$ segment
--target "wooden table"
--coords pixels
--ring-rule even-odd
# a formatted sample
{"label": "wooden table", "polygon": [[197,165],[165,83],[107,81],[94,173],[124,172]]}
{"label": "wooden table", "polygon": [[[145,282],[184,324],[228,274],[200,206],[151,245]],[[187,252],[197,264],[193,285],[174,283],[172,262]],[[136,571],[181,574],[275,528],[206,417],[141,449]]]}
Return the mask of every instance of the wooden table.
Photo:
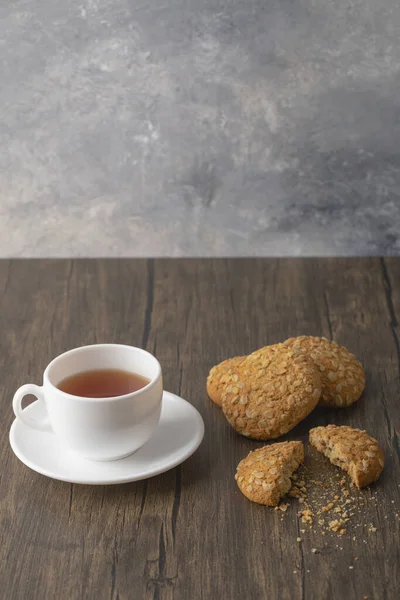
{"label": "wooden table", "polygon": [[[2,428],[1,433],[1,464],[0,595],[8,599],[101,599],[276,600],[345,598],[393,599],[399,597],[400,470],[399,465],[400,397],[400,259],[213,260],[17,260],[0,262],[1,333],[0,342]],[[320,527],[302,534],[298,502],[292,498],[286,514],[251,503],[239,491],[233,478],[238,461],[261,444],[238,436],[205,394],[205,378],[210,367],[226,357],[248,353],[257,348],[301,333],[327,336],[349,347],[365,365],[368,383],[363,398],[349,410],[317,410],[285,438],[306,440],[310,427],[331,422],[365,428],[380,440],[388,462],[378,484],[357,494],[365,503],[364,512],[352,520],[362,524],[342,537],[330,532],[323,536]],[[207,426],[204,440],[198,451],[179,468],[144,482],[105,487],[74,485],[51,480],[26,468],[13,454],[7,440],[12,419],[11,398],[16,388],[26,382],[40,383],[43,370],[52,357],[72,347],[99,342],[116,342],[144,347],[157,356],[163,367],[165,388],[183,396],[199,409]],[[310,466],[317,478],[319,466]],[[371,523],[377,532],[368,532]]]}

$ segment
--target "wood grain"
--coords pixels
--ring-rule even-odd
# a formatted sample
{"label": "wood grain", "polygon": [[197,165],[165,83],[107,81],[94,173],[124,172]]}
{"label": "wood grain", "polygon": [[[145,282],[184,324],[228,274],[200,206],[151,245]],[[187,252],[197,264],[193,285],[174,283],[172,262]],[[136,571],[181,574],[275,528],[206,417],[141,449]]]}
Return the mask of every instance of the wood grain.
{"label": "wood grain", "polygon": [[[27,600],[52,599],[135,600],[259,599],[280,600],[343,598],[393,599],[398,597],[400,553],[399,487],[400,483],[400,383],[400,259],[103,260],[19,260],[0,262],[1,333],[0,350],[2,426],[1,430],[0,533],[0,589],[3,598]],[[384,474],[375,487],[361,493],[366,503],[361,523],[374,523],[378,530],[373,534],[322,537],[320,529],[303,536],[301,545],[295,541],[299,534],[298,505],[293,501],[282,522],[275,511],[250,503],[237,489],[233,477],[238,461],[259,444],[235,435],[218,408],[205,395],[205,379],[210,366],[229,356],[248,353],[258,347],[300,334],[324,335],[344,344],[362,360],[367,372],[367,389],[361,401],[346,411],[318,410],[285,438],[306,440],[308,431],[314,425],[333,422],[365,428],[380,440],[387,458]],[[163,367],[165,388],[183,396],[199,409],[206,423],[205,440],[197,452],[180,467],[147,481],[118,486],[93,487],[56,482],[30,471],[14,457],[8,443],[8,431],[12,421],[11,398],[17,386],[30,381],[40,383],[43,370],[53,356],[77,345],[108,341],[144,346],[158,357]],[[379,502],[371,501],[376,492]]]}

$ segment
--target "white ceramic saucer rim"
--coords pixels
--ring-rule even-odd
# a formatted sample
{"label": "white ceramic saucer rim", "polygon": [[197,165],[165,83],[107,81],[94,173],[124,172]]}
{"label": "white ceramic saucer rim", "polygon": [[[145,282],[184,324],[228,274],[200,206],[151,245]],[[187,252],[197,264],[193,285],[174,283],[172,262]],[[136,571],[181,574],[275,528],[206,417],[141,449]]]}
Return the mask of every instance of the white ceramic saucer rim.
{"label": "white ceramic saucer rim", "polygon": [[[15,455],[25,466],[38,473],[52,479],[69,483],[88,485],[116,485],[149,479],[172,469],[181,464],[194,454],[203,440],[205,428],[203,419],[197,409],[191,404],[180,396],[164,390],[163,393],[176,399],[180,402],[186,404],[192,412],[194,420],[196,420],[196,432],[191,441],[191,444],[186,451],[174,460],[167,464],[159,468],[147,469],[134,475],[129,475],[123,476],[117,479],[107,480],[107,478],[87,481],[85,478],[75,477],[58,476],[51,472],[47,469],[33,462],[23,453],[19,451],[18,445],[15,440],[15,430],[17,423],[17,419],[14,420],[10,428],[9,439],[11,447]],[[113,463],[118,461],[111,461],[103,464],[106,464],[112,467]],[[87,461],[89,465],[93,461]],[[121,459],[122,461],[127,459]]]}

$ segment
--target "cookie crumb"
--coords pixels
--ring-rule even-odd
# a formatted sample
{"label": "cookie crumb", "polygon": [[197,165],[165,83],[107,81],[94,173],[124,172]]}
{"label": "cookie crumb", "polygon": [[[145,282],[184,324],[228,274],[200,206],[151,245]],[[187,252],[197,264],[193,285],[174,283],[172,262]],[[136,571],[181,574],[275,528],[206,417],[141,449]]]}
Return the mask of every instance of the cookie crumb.
{"label": "cookie crumb", "polygon": [[329,522],[329,528],[334,531],[337,532],[340,528],[340,524],[338,520],[333,520]]}
{"label": "cookie crumb", "polygon": [[310,509],[306,509],[304,510],[299,512],[299,516],[301,517],[302,523],[307,523],[311,525],[312,525],[313,521],[312,516],[313,518],[313,514],[311,510]]}

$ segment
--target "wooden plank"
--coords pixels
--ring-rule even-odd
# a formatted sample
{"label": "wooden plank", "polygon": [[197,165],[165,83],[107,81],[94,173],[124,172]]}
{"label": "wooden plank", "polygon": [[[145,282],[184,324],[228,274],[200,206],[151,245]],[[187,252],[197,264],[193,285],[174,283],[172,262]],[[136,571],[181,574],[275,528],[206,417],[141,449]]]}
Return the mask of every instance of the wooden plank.
{"label": "wooden plank", "polygon": [[[0,399],[5,427],[1,428],[0,535],[0,587],[13,599],[79,598],[92,599],[246,599],[396,598],[399,585],[399,448],[400,414],[399,403],[399,351],[400,261],[396,259],[351,259],[123,260],[38,261],[0,261],[1,332],[0,359],[3,392]],[[365,505],[352,522],[377,525],[376,533],[362,527],[343,537],[322,534],[320,528],[302,535],[297,514],[299,506],[294,499],[283,519],[273,510],[250,503],[238,490],[233,478],[237,462],[260,444],[236,435],[226,422],[220,410],[207,399],[203,385],[209,368],[221,360],[299,334],[324,335],[348,346],[365,363],[368,387],[361,401],[347,411],[317,410],[284,439],[306,439],[310,427],[330,422],[365,428],[379,439],[388,459],[384,474],[376,486],[359,494]],[[11,400],[14,390],[25,381],[39,382],[44,367],[53,356],[71,347],[105,340],[142,346],[155,353],[163,366],[165,388],[182,395],[199,409],[206,423],[206,438],[197,452],[180,467],[148,481],[120,486],[89,487],[53,481],[28,470],[14,457],[8,446],[8,430],[12,420]],[[309,461],[311,476],[317,479],[326,464]]]}

